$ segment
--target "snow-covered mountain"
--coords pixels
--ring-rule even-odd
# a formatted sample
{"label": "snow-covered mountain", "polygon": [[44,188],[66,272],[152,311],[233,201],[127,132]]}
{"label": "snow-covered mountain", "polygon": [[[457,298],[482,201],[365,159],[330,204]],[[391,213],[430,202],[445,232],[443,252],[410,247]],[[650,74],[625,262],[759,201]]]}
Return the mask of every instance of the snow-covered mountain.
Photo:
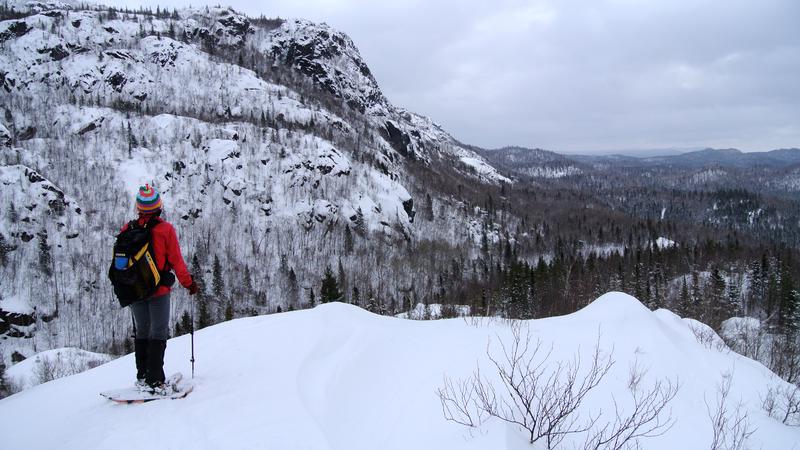
{"label": "snow-covered mountain", "polygon": [[586,168],[582,164],[575,161],[566,156],[553,152],[541,149],[532,149],[521,147],[505,147],[500,149],[488,150],[478,150],[482,155],[495,165],[522,176],[537,179],[551,179],[560,178],[582,174]]}
{"label": "snow-covered mountain", "polygon": [[[106,401],[97,392],[130,384],[135,371],[132,354],[83,373],[52,381],[0,400],[0,431],[5,449],[163,448],[406,449],[546,449],[543,439],[531,447],[529,432],[496,418],[479,421],[471,429],[445,420],[437,392],[446,382],[468,379],[478,368],[486,386],[493,386],[499,402],[506,393],[489,356],[503,363],[503,346],[510,351],[515,329],[506,321],[476,318],[421,322],[374,315],[349,305],[332,303],[310,310],[234,320],[195,333],[196,372],[194,393],[181,400],[122,406]],[[585,439],[619,417],[631,415],[635,392],[640,398],[659,383],[677,386],[677,392],[658,416],[666,426],[651,437],[638,437],[639,449],[711,449],[715,429],[726,434],[718,435],[717,448],[729,448],[734,437],[752,432],[740,448],[791,449],[798,443],[798,429],[769,416],[761,405],[769,390],[790,386],[758,363],[725,349],[706,326],[662,310],[651,312],[631,296],[613,292],[598,299],[583,310],[567,316],[524,322],[519,329],[540,351],[531,360],[545,377],[580,360],[582,373],[592,365],[593,348],[599,348],[601,361],[608,357],[614,363],[574,411],[574,428],[595,419],[588,432],[568,434],[558,448],[584,448]],[[165,369],[190,374],[190,338],[186,335],[169,341]]]}
{"label": "snow-covered mountain", "polygon": [[[13,339],[1,356],[8,362],[12,351],[24,356],[39,350],[69,345],[105,352],[122,345],[130,321],[125,312],[118,310],[105,277],[109,252],[118,227],[132,216],[134,190],[147,181],[163,192],[167,218],[175,223],[186,254],[212,293],[212,284],[225,288],[210,300],[217,315],[230,303],[237,317],[308,305],[327,266],[339,273],[347,298],[396,308],[434,292],[433,282],[416,275],[428,267],[431,278],[452,260],[477,251],[481,232],[473,226],[485,213],[452,193],[456,185],[476,190],[507,180],[482,157],[461,144],[431,120],[392,105],[384,96],[352,41],[342,32],[304,20],[251,19],[228,8],[126,11],[71,2],[13,2],[0,21],[0,159],[4,205],[0,215],[4,260],[0,289],[0,331]],[[226,270],[212,283],[212,267],[217,259]],[[12,302],[27,318],[10,322]],[[188,306],[184,297],[178,295],[176,315]],[[424,242],[437,242],[436,251]]]}

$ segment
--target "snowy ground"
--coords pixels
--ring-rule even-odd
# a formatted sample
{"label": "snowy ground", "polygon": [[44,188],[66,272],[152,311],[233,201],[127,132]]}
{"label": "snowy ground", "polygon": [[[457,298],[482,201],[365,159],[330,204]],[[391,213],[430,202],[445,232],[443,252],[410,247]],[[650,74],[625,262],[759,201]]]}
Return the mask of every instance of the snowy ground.
{"label": "snowy ground", "polygon": [[[420,322],[377,316],[346,304],[326,304],[310,310],[235,320],[196,333],[196,390],[185,399],[136,405],[114,405],[97,395],[102,390],[126,386],[135,377],[132,354],[89,371],[40,385],[0,401],[0,434],[6,449],[174,449],[406,449],[533,449],[519,429],[493,419],[472,431],[444,419],[436,392],[444,377],[468,377],[479,363],[491,375],[485,353],[510,337],[508,322],[462,319]],[[676,424],[664,435],[642,441],[642,449],[708,449],[713,434],[703,397],[713,404],[716,386],[726,372],[732,375],[731,401],[741,402],[754,431],[749,448],[778,449],[800,448],[800,428],[790,428],[767,416],[760,408],[759,395],[771,385],[783,383],[762,365],[735,354],[699,344],[686,322],[666,310],[651,312],[630,296],[612,292],[572,315],[526,322],[532,336],[554,346],[548,364],[570,359],[577,353],[587,356],[598,339],[603,350],[613,351],[614,367],[579,412],[608,412],[613,396],[623,400],[630,366],[635,362],[647,369],[644,384],[663,378],[677,379],[681,387],[670,409]],[[190,339],[188,335],[170,340],[166,358],[166,371],[189,373]],[[564,442],[563,449],[581,444],[580,435]]]}
{"label": "snowy ground", "polygon": [[27,389],[41,383],[42,379],[49,380],[76,374],[105,363],[114,358],[110,355],[91,352],[75,348],[59,348],[41,352],[10,367],[6,372],[6,377],[16,390]]}

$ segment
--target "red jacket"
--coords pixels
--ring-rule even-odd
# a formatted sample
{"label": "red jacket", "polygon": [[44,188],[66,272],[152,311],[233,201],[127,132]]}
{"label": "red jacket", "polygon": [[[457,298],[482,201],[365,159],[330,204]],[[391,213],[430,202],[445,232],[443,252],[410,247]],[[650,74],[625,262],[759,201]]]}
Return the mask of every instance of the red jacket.
{"label": "red jacket", "polygon": [[[180,247],[174,227],[168,222],[160,218],[154,218],[158,223],[151,228],[151,241],[153,254],[156,261],[156,265],[159,271],[164,272],[170,270],[174,271],[175,275],[182,286],[188,289],[192,282],[192,278],[187,268],[181,253]],[[154,296],[161,296],[170,292],[170,288],[165,286],[159,286]],[[147,216],[138,218],[139,225],[143,226],[150,220]],[[128,228],[128,224],[125,224],[120,231],[124,231]]]}

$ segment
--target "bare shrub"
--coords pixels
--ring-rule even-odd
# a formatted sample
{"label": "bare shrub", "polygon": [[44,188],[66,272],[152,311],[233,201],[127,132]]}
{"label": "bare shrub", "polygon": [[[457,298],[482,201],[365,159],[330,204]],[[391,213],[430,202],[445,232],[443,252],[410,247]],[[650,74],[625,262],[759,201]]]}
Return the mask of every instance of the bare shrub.
{"label": "bare shrub", "polygon": [[[548,364],[553,347],[544,352],[541,340],[532,340],[529,331],[523,332],[518,322],[511,326],[512,340],[508,343],[500,342],[501,353],[494,355],[488,347],[487,354],[500,381],[499,388],[477,369],[469,379],[454,381],[446,377],[444,384],[438,391],[445,419],[470,427],[478,427],[491,416],[526,430],[530,444],[542,441],[548,449],[556,448],[568,435],[589,432],[585,449],[618,449],[641,438],[662,434],[671,426],[672,420],[661,415],[677,392],[677,383],[658,382],[651,389],[643,391],[638,387],[644,374],[640,368],[633,368],[629,384],[635,409],[626,415],[615,402],[616,419],[596,429],[602,412],[582,418],[578,410],[584,399],[606,376],[614,364],[611,354],[604,354],[600,348],[599,337],[589,359],[582,359],[579,351],[571,361]],[[582,361],[588,361],[588,367],[582,369]]]}
{"label": "bare shrub", "polygon": [[15,378],[6,376],[5,383],[5,394],[8,396],[21,392],[24,388],[21,382]]}
{"label": "bare shrub", "polygon": [[769,356],[768,367],[779,376],[786,381],[790,383],[797,384],[800,380],[800,342],[798,342],[798,337],[788,334],[774,336]]}
{"label": "bare shrub", "polygon": [[40,384],[60,378],[80,373],[95,367],[103,363],[104,361],[87,360],[79,357],[76,353],[69,352],[67,353],[57,353],[54,357],[50,357],[42,355],[36,357],[36,364],[33,373],[36,384]]}
{"label": "bare shrub", "polygon": [[727,322],[727,326],[724,324],[721,336],[724,341],[729,348],[738,353],[749,358],[759,361],[763,359],[764,347],[765,339],[767,335],[766,328],[759,323],[756,327],[753,326],[745,320],[740,320],[735,322]]}
{"label": "bare shrub", "polygon": [[762,406],[769,416],[778,420],[787,425],[796,426],[800,426],[800,387],[793,385],[784,385],[778,386],[777,385],[769,388],[762,400]]}
{"label": "bare shrub", "polygon": [[[475,428],[485,421],[487,417],[486,413],[478,406],[476,391],[471,379],[461,379],[454,381],[452,379],[445,377],[444,382],[444,386],[437,391],[442,406],[443,414],[446,419],[468,427]],[[474,377],[479,379],[480,375],[477,370]]]}
{"label": "bare shrub", "polygon": [[724,340],[718,336],[716,332],[711,328],[701,323],[690,323],[689,327],[692,332],[699,343],[709,349],[716,350],[720,352],[726,353],[730,351]]}
{"label": "bare shrub", "polygon": [[674,423],[670,412],[665,411],[668,405],[674,398],[679,390],[679,382],[669,380],[658,380],[648,389],[644,390],[640,388],[646,371],[636,361],[629,370],[628,389],[632,398],[633,408],[626,413],[614,398],[614,420],[601,427],[597,427],[590,435],[584,444],[584,450],[613,450],[631,447],[639,448],[638,439],[643,438],[654,437],[662,435],[670,429]]}
{"label": "bare shrub", "polygon": [[711,450],[740,450],[745,449],[747,440],[755,431],[750,425],[748,415],[741,402],[734,405],[730,404],[730,392],[732,377],[731,373],[724,373],[721,382],[717,384],[716,398],[714,404],[709,404],[708,400],[704,398],[708,414],[713,430],[712,442],[710,446]]}
{"label": "bare shrub", "polygon": [[440,317],[438,318],[444,319],[448,319],[455,318],[459,317],[460,313],[459,308],[452,304],[442,304],[440,310]]}

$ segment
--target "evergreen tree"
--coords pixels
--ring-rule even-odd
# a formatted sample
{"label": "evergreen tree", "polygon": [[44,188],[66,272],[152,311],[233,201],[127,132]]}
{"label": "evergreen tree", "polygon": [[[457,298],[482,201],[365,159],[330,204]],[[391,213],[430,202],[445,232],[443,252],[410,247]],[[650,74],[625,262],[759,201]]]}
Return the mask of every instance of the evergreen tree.
{"label": "evergreen tree", "polygon": [[339,285],[336,279],[333,275],[331,268],[328,266],[326,268],[320,293],[320,302],[325,303],[336,301],[341,301],[343,295],[339,289]]}
{"label": "evergreen tree", "polygon": [[218,301],[222,301],[224,298],[225,287],[224,286],[224,281],[222,275],[222,270],[221,265],[219,259],[216,254],[214,257],[212,272],[212,285],[213,293],[217,300]]}
{"label": "evergreen tree", "polygon": [[349,225],[346,225],[344,232],[344,243],[345,253],[349,255],[353,252],[354,245],[353,242],[353,236],[351,231]]}
{"label": "evergreen tree", "polygon": [[208,326],[212,325],[211,313],[209,308],[207,299],[205,297],[198,294],[197,298],[198,308],[198,318],[197,329],[202,329]]}
{"label": "evergreen tree", "polygon": [[691,297],[690,296],[686,279],[686,276],[683,276],[680,294],[678,306],[678,314],[685,317],[690,316],[690,312],[692,307]]}
{"label": "evergreen tree", "polygon": [[708,324],[715,328],[722,320],[726,319],[725,315],[727,314],[726,308],[727,304],[727,300],[725,295],[726,285],[725,279],[721,271],[715,266],[711,271],[710,288],[711,288],[707,307],[711,315],[706,321],[711,322]]}
{"label": "evergreen tree", "polygon": [[138,146],[138,143],[135,137],[132,132],[130,122],[127,122],[127,131],[126,129],[128,140],[128,157],[132,159],[132,149]]}
{"label": "evergreen tree", "polygon": [[52,274],[52,259],[51,248],[48,242],[48,236],[47,231],[43,229],[38,235],[39,243],[38,250],[39,248],[39,269],[48,279]]}
{"label": "evergreen tree", "polygon": [[351,304],[355,305],[360,306],[360,292],[358,288],[359,287],[354,286],[352,290]]}
{"label": "evergreen tree", "polygon": [[6,379],[6,367],[1,354],[0,354],[0,399],[5,397],[10,394]]}
{"label": "evergreen tree", "polygon": [[9,244],[6,239],[4,235],[0,232],[0,267],[5,267],[8,262],[8,253],[15,250],[17,248]]}
{"label": "evergreen tree", "polygon": [[743,312],[743,308],[741,294],[741,288],[739,284],[733,278],[728,285],[727,296],[727,304],[728,314],[733,317],[734,316],[740,316]]}
{"label": "evergreen tree", "polygon": [[225,321],[229,321],[233,319],[234,317],[234,309],[232,300],[229,300],[226,304],[226,305],[224,313],[224,319]]}
{"label": "evergreen tree", "polygon": [[527,319],[532,318],[532,312],[530,308],[529,287],[529,283],[527,266],[518,262],[514,262],[509,267],[504,277],[502,291],[503,304],[506,317],[516,319]]}
{"label": "evergreen tree", "polygon": [[348,290],[348,285],[344,268],[340,257],[338,260],[338,276],[337,281],[342,293],[342,297],[340,301],[346,301],[344,298]]}
{"label": "evergreen tree", "polygon": [[[188,311],[184,311],[179,322],[182,334],[191,333],[193,330],[193,325],[190,313]],[[176,336],[178,335],[176,332]]]}
{"label": "evergreen tree", "polygon": [[356,217],[354,225],[356,233],[363,237],[366,236],[367,230],[364,215],[362,210],[359,206],[356,213]]}
{"label": "evergreen tree", "polygon": [[434,217],[433,206],[433,202],[430,195],[426,192],[425,201],[423,208],[423,213],[422,215],[424,220],[429,221],[433,221]]}
{"label": "evergreen tree", "polygon": [[785,314],[785,326],[788,335],[797,340],[798,334],[800,334],[800,291],[794,289],[791,293],[788,299]]}
{"label": "evergreen tree", "polygon": [[314,291],[313,287],[309,289],[309,306],[312,308],[316,306],[316,300]]}
{"label": "evergreen tree", "polygon": [[244,294],[246,298],[252,298],[254,295],[254,291],[251,279],[251,273],[248,265],[246,263],[244,271],[242,287]]}
{"label": "evergreen tree", "polygon": [[201,267],[198,259],[197,254],[194,254],[191,261],[190,266],[190,272],[194,280],[198,285],[200,289],[199,295],[203,294],[204,282],[203,271]]}
{"label": "evergreen tree", "polygon": [[779,325],[784,326],[787,331],[792,332],[796,331],[796,324],[794,322],[798,307],[797,298],[797,291],[795,288],[792,272],[792,265],[791,258],[787,256],[782,263],[781,267],[780,282],[780,296]]}

